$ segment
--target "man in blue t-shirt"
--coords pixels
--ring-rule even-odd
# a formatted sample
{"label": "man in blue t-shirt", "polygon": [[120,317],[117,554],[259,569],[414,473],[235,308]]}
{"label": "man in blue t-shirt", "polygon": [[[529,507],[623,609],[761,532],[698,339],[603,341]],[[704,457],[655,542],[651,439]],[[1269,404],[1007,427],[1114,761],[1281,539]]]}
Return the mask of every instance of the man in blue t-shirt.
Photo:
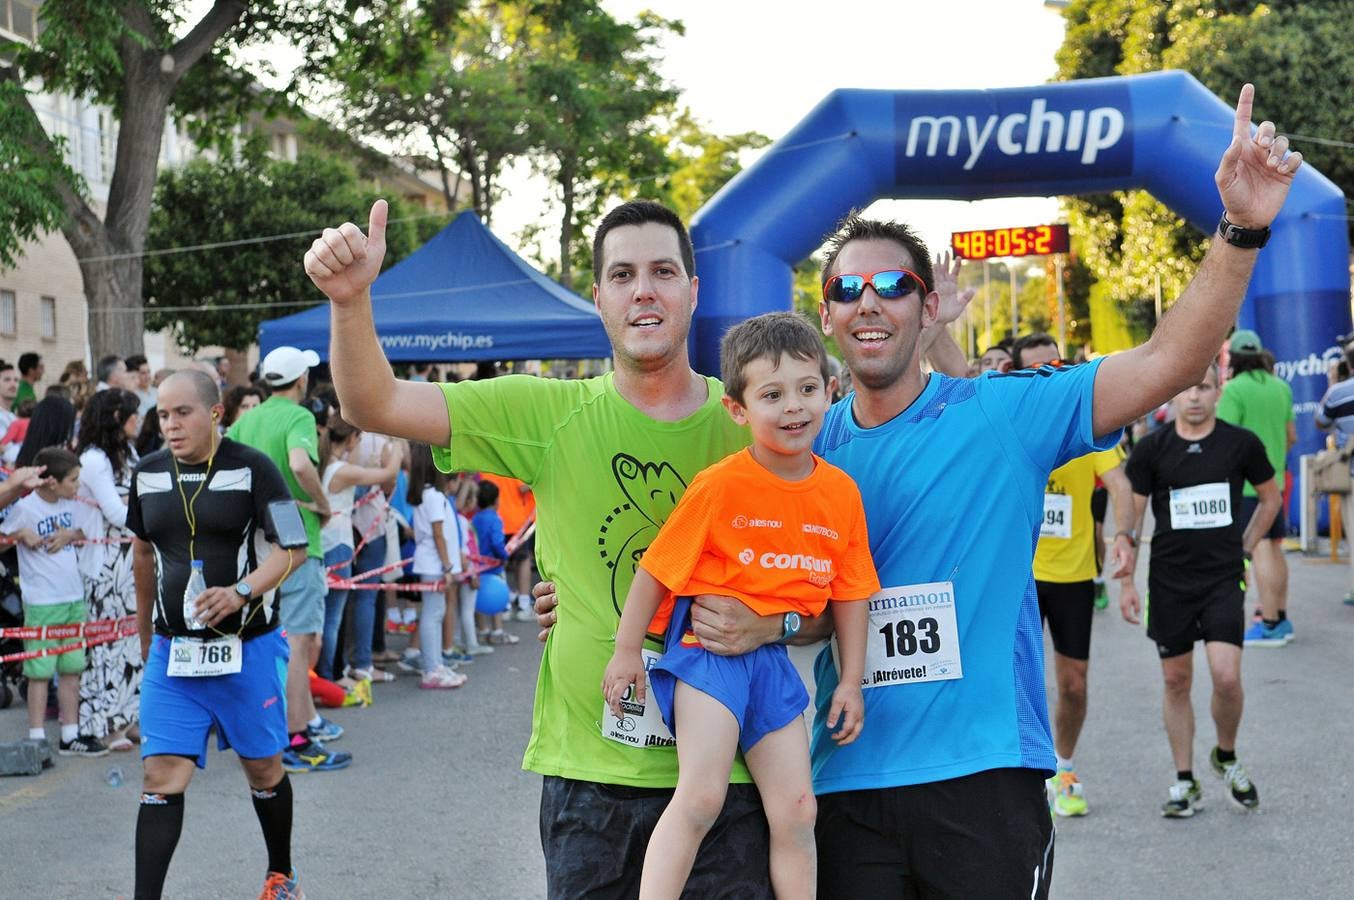
{"label": "man in blue t-shirt", "polygon": [[[1051,470],[1082,454],[1115,446],[1122,427],[1198,381],[1236,317],[1259,246],[1283,203],[1301,159],[1268,121],[1249,133],[1253,89],[1247,85],[1237,106],[1234,135],[1216,176],[1226,214],[1194,281],[1171,309],[1171,324],[1138,348],[1081,365],[985,374],[973,380],[921,373],[919,355],[940,303],[926,245],[905,226],[850,217],[828,244],[820,311],[824,332],[837,339],[856,390],[829,411],[815,449],[856,479],[864,500],[874,561],[885,589],[871,600],[871,633],[865,678],[866,724],[857,742],[839,747],[829,737],[822,698],[830,698],[838,675],[829,651],[820,655],[815,666],[819,706],[812,731],[813,772],[818,799],[819,898],[862,898],[910,896],[1048,896],[1053,858],[1053,830],[1043,784],[1055,766],[1044,685],[1040,618],[1031,567],[1042,515],[1043,490]],[[727,625],[733,652],[776,638],[777,620]],[[787,639],[807,643],[829,636],[831,621],[821,616]]]}

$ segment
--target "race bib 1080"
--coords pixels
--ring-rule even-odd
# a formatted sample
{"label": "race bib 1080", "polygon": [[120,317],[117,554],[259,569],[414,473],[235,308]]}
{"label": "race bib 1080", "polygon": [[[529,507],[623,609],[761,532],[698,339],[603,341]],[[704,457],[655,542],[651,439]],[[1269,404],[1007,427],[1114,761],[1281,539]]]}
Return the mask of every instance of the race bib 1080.
{"label": "race bib 1080", "polygon": [[952,582],[886,587],[869,600],[869,628],[863,689],[910,683],[963,678],[961,655]]}
{"label": "race bib 1080", "polygon": [[1170,519],[1173,530],[1207,529],[1225,527],[1232,524],[1230,484],[1225,483],[1212,483],[1170,490]]}

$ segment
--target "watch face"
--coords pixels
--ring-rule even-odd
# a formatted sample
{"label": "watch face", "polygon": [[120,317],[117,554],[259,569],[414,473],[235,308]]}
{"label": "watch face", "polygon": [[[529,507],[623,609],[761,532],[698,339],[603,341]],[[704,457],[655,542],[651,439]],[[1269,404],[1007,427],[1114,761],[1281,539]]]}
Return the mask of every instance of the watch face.
{"label": "watch face", "polygon": [[247,598],[251,595],[252,591],[246,583],[240,581],[235,587],[236,592],[241,596]]}
{"label": "watch face", "polygon": [[801,625],[801,618],[799,614],[795,612],[788,612],[786,618],[785,625],[788,630],[794,631],[798,631]]}

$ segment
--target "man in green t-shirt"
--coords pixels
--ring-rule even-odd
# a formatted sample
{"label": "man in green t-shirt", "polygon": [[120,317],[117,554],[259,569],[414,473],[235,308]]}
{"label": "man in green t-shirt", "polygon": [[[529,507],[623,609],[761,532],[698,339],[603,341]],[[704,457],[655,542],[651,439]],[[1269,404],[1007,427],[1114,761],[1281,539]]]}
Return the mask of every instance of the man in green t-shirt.
{"label": "man in green t-shirt", "polygon": [[[306,255],[305,270],[332,302],[332,370],[345,418],[364,429],[428,442],[443,470],[477,470],[514,477],[530,485],[537,499],[537,567],[559,590],[558,619],[545,644],[524,768],[544,775],[541,818],[549,897],[631,897],[637,892],[647,840],[677,781],[677,758],[673,741],[651,704],[622,720],[608,714],[599,689],[624,600],[639,558],[694,476],[704,467],[748,445],[748,434],[723,411],[721,383],[691,370],[686,343],[698,287],[689,235],[678,217],[657,203],[629,202],[608,213],[594,237],[594,301],[614,349],[615,372],[575,382],[518,376],[446,385],[396,381],[373,328],[369,289],[384,256],[385,201],[372,209],[368,238],[352,223],[325,232]],[[725,807],[691,873],[689,894],[770,898],[768,833],[759,799],[740,758],[733,769]]]}
{"label": "man in green t-shirt", "polygon": [[290,744],[283,757],[283,767],[292,772],[324,771],[347,767],[351,762],[351,754],[327,751],[321,742],[339,738],[343,728],[317,714],[309,686],[309,671],[315,666],[321,647],[327,590],[320,537],[322,519],[329,517],[329,504],[316,467],[320,457],[315,417],[299,405],[307,390],[309,368],[320,362],[316,352],[283,346],[273,349],[260,363],[261,376],[272,392],[268,400],[241,416],[230,428],[228,437],[262,451],[278,466],[291,493],[299,504],[308,539],[307,559],[279,588],[281,623],[287,634],[290,650],[286,691]]}
{"label": "man in green t-shirt", "polygon": [[36,401],[36,393],[35,386],[42,378],[45,373],[45,366],[40,355],[33,352],[25,352],[19,356],[18,365],[20,380],[18,390],[11,407],[12,411],[17,411],[18,405],[26,399],[32,399]]}
{"label": "man in green t-shirt", "polygon": [[[1286,456],[1297,440],[1291,387],[1288,383],[1272,374],[1259,336],[1253,331],[1242,329],[1232,335],[1229,342],[1230,376],[1223,388],[1217,408],[1217,417],[1227,423],[1248,429],[1261,439],[1281,490],[1285,484]],[[1294,638],[1293,626],[1287,618],[1288,570],[1282,544],[1288,533],[1286,515],[1281,511],[1264,539],[1257,544],[1252,556],[1252,569],[1261,605],[1261,621],[1253,622],[1244,635],[1247,646],[1283,646]],[[1253,484],[1244,485],[1242,521],[1247,521],[1259,503]]]}

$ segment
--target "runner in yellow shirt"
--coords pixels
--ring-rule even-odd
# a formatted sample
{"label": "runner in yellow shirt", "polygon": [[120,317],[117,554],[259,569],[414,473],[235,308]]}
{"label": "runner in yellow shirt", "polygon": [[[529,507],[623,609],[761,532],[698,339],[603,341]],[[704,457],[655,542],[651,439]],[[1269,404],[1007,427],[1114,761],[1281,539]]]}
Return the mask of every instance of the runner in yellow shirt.
{"label": "runner in yellow shirt", "polygon": [[[1045,491],[1044,512],[1033,569],[1041,616],[1047,623],[1054,650],[1057,696],[1054,719],[1054,740],[1058,771],[1049,781],[1052,811],[1059,816],[1083,816],[1089,811],[1073,763],[1073,755],[1087,712],[1087,677],[1095,592],[1094,580],[1099,573],[1092,503],[1097,478],[1101,479],[1110,495],[1118,528],[1109,567],[1117,573],[1126,566],[1131,573],[1136,554],[1131,487],[1122,467],[1125,455],[1118,447],[1077,458],[1052,472]],[[1059,364],[1057,344],[1046,334],[1036,333],[1021,338],[1012,350],[1017,369]]]}

